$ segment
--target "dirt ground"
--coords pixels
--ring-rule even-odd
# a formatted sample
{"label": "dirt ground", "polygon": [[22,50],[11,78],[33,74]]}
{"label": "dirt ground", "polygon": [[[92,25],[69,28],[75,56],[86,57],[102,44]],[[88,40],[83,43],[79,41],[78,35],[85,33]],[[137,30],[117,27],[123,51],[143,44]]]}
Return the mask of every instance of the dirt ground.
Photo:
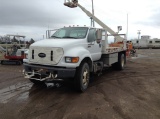
{"label": "dirt ground", "polygon": [[36,86],[31,83],[26,79],[23,78],[22,72],[23,66],[4,66],[0,65],[0,118],[3,119],[160,119],[160,49],[146,49],[142,50],[137,50],[138,54],[138,57],[130,58],[127,61],[126,68],[122,71],[115,71],[111,69],[107,69],[101,76],[94,76],[94,80],[91,82],[89,87],[86,92],[82,93],[78,93],[75,91],[68,85],[64,84],[59,88],[43,86]]}

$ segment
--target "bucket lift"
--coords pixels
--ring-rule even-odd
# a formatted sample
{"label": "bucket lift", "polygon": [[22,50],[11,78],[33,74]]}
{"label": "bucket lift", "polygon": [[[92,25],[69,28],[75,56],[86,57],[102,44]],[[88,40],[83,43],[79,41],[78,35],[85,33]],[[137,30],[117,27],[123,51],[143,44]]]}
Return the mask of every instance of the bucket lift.
{"label": "bucket lift", "polygon": [[64,5],[70,7],[70,8],[74,8],[78,6],[78,0],[64,0]]}

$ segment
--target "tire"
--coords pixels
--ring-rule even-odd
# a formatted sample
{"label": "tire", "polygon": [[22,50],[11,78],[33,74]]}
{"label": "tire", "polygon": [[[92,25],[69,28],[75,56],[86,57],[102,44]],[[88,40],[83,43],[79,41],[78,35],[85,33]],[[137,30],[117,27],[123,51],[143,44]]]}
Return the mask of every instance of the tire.
{"label": "tire", "polygon": [[123,70],[125,65],[125,61],[126,59],[124,54],[122,53],[120,53],[118,57],[117,69],[119,70]]}
{"label": "tire", "polygon": [[1,60],[0,64],[3,65],[3,60]]}
{"label": "tire", "polygon": [[89,84],[90,74],[89,66],[88,63],[84,62],[83,61],[78,69],[77,69],[74,80],[74,86],[77,91],[84,92],[87,88]]}
{"label": "tire", "polygon": [[16,61],[16,65],[22,65],[22,62],[20,61]]}
{"label": "tire", "polygon": [[123,70],[126,62],[126,55],[125,57],[124,53],[119,53],[118,56],[118,62],[112,65],[113,68],[119,70]]}

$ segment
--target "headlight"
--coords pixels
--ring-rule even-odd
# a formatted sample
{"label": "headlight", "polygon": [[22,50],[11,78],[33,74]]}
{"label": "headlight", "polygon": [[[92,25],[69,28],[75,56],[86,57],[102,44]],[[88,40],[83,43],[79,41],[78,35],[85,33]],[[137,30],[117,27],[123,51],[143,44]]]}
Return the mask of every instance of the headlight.
{"label": "headlight", "polygon": [[79,61],[79,57],[65,57],[65,62],[68,63],[77,63]]}

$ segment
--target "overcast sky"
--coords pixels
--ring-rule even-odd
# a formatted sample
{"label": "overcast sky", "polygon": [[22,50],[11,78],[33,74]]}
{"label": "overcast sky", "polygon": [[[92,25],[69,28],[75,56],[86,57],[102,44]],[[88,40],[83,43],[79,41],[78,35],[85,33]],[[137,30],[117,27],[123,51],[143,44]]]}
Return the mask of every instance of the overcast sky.
{"label": "overcast sky", "polygon": [[[83,12],[82,12],[80,8],[76,8],[72,9],[64,6],[63,4],[64,0],[0,0],[0,36],[8,34],[14,34],[25,35],[27,40],[28,39],[32,38],[36,40],[42,40],[45,34],[46,30],[51,29],[59,28],[64,26],[75,25],[85,25],[90,26],[90,20],[88,16]],[[117,31],[117,26],[123,26],[121,33],[126,33],[127,25],[127,13],[128,15],[128,37],[129,39],[138,37],[137,30],[141,30],[141,35],[149,35],[153,38],[160,38],[160,0],[94,0],[94,4],[95,14],[98,18],[115,31]],[[91,11],[91,0],[79,0],[79,3],[83,6],[88,10]],[[97,27],[101,27],[97,24],[96,25]]]}

